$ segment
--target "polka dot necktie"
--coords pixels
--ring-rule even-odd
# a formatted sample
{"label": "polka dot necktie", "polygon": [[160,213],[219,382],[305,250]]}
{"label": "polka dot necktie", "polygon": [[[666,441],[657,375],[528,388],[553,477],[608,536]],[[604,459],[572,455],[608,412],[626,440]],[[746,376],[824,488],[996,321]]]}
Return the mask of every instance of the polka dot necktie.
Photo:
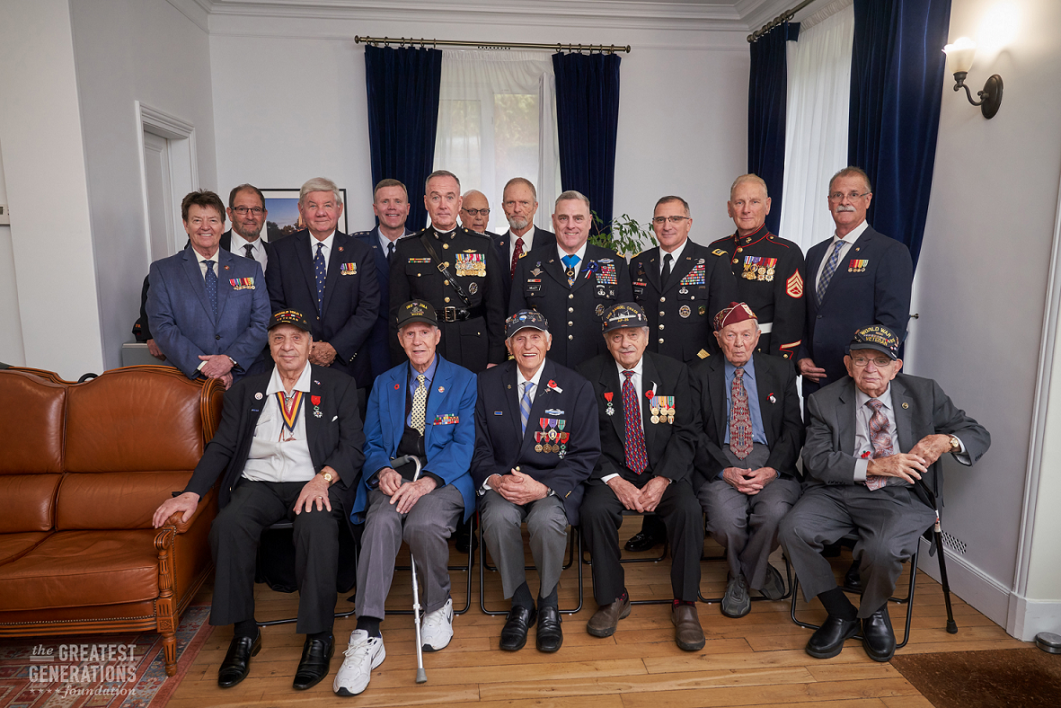
{"label": "polka dot necktie", "polygon": [[635,371],[628,370],[622,372],[626,379],[622,385],[625,430],[626,436],[624,448],[627,467],[638,475],[642,474],[648,465],[641,415],[641,410],[635,388],[631,381]]}
{"label": "polka dot necktie", "polygon": [[[870,436],[873,449],[872,459],[876,459],[893,455],[892,437],[890,433],[890,426],[887,418],[883,411],[884,404],[877,399],[872,399],[865,404],[870,406],[874,412],[869,421]],[[879,489],[887,485],[887,477],[868,474],[865,485],[871,490]]]}
{"label": "polka dot necktie", "polygon": [[741,367],[736,368],[731,390],[730,439],[730,450],[740,460],[746,459],[753,449],[753,435],[747,391],[743,384],[744,369]]}
{"label": "polka dot necktie", "polygon": [[324,292],[326,277],[326,263],[322,251],[324,244],[318,242],[316,255],[314,259],[314,266],[316,282],[318,306],[318,311],[322,310]]}
{"label": "polka dot necktie", "polygon": [[205,279],[205,289],[207,297],[211,305],[213,316],[216,322],[218,315],[218,280],[213,268],[215,264],[212,260],[203,261],[207,268]]}
{"label": "polka dot necktie", "polygon": [[510,278],[515,276],[513,275],[519,260],[523,254],[524,241],[521,237],[517,237],[513,251],[510,267]]}
{"label": "polka dot necktie", "polygon": [[425,384],[426,378],[424,374],[417,374],[417,380],[418,384],[415,390],[414,389],[411,413],[411,427],[415,429],[423,436],[425,429],[425,421],[427,390]]}

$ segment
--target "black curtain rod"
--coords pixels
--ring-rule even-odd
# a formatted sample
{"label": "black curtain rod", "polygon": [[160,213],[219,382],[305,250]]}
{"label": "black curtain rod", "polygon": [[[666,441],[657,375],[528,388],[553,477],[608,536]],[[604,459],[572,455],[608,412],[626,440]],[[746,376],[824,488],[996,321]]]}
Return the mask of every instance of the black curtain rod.
{"label": "black curtain rod", "polygon": [[795,14],[810,4],[815,0],[804,0],[794,7],[780,15],[764,25],[758,30],[747,36],[748,43],[753,43],[776,27],[791,20]]}
{"label": "black curtain rod", "polygon": [[377,37],[365,37],[355,36],[355,43],[363,43],[377,45],[381,44],[385,46],[392,44],[426,47],[449,46],[475,47],[481,49],[544,49],[558,51],[594,52],[611,53],[620,52],[631,53],[631,46],[576,44],[512,43],[459,41],[451,40]]}

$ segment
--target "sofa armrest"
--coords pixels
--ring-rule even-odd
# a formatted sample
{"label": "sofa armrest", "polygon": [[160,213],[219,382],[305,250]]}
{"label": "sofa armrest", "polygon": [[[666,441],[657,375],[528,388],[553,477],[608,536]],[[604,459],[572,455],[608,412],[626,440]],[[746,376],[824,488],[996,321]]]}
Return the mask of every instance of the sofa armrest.
{"label": "sofa armrest", "polygon": [[200,499],[196,509],[192,516],[185,522],[181,521],[182,514],[176,511],[167,521],[160,531],[172,527],[177,534],[185,533],[197,520],[204,512],[208,508],[212,508],[215,503],[216,494],[215,487],[210,490],[207,494]]}

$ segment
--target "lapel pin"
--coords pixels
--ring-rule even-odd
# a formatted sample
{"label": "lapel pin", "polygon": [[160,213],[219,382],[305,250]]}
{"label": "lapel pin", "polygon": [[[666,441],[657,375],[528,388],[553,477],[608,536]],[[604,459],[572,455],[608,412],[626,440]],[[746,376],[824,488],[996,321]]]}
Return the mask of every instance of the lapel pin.
{"label": "lapel pin", "polygon": [[904,409],[908,409],[909,408],[909,404],[907,402],[903,402],[902,404],[902,408]]}
{"label": "lapel pin", "polygon": [[339,246],[338,249],[339,252],[342,252],[344,250],[342,246]]}
{"label": "lapel pin", "polygon": [[224,268],[224,270],[228,270],[231,268],[227,265],[225,265]]}
{"label": "lapel pin", "polygon": [[438,390],[439,393],[444,393],[445,389],[443,386],[439,386],[437,390]]}
{"label": "lapel pin", "polygon": [[773,404],[776,403],[776,399],[774,394],[770,393],[768,396],[768,399],[772,405]]}
{"label": "lapel pin", "polygon": [[400,389],[400,384],[396,383],[394,386],[395,391]]}
{"label": "lapel pin", "polygon": [[258,393],[255,393],[254,398],[257,400],[262,400],[263,396],[264,395],[260,392],[256,392]]}

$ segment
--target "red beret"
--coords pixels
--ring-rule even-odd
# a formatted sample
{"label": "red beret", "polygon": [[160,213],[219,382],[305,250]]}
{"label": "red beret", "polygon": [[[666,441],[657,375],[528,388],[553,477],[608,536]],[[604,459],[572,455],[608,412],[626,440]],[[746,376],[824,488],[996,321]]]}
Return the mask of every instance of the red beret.
{"label": "red beret", "polygon": [[744,303],[731,302],[730,305],[718,312],[715,317],[713,323],[715,332],[721,331],[724,327],[742,322],[748,320],[757,320],[755,313]]}

